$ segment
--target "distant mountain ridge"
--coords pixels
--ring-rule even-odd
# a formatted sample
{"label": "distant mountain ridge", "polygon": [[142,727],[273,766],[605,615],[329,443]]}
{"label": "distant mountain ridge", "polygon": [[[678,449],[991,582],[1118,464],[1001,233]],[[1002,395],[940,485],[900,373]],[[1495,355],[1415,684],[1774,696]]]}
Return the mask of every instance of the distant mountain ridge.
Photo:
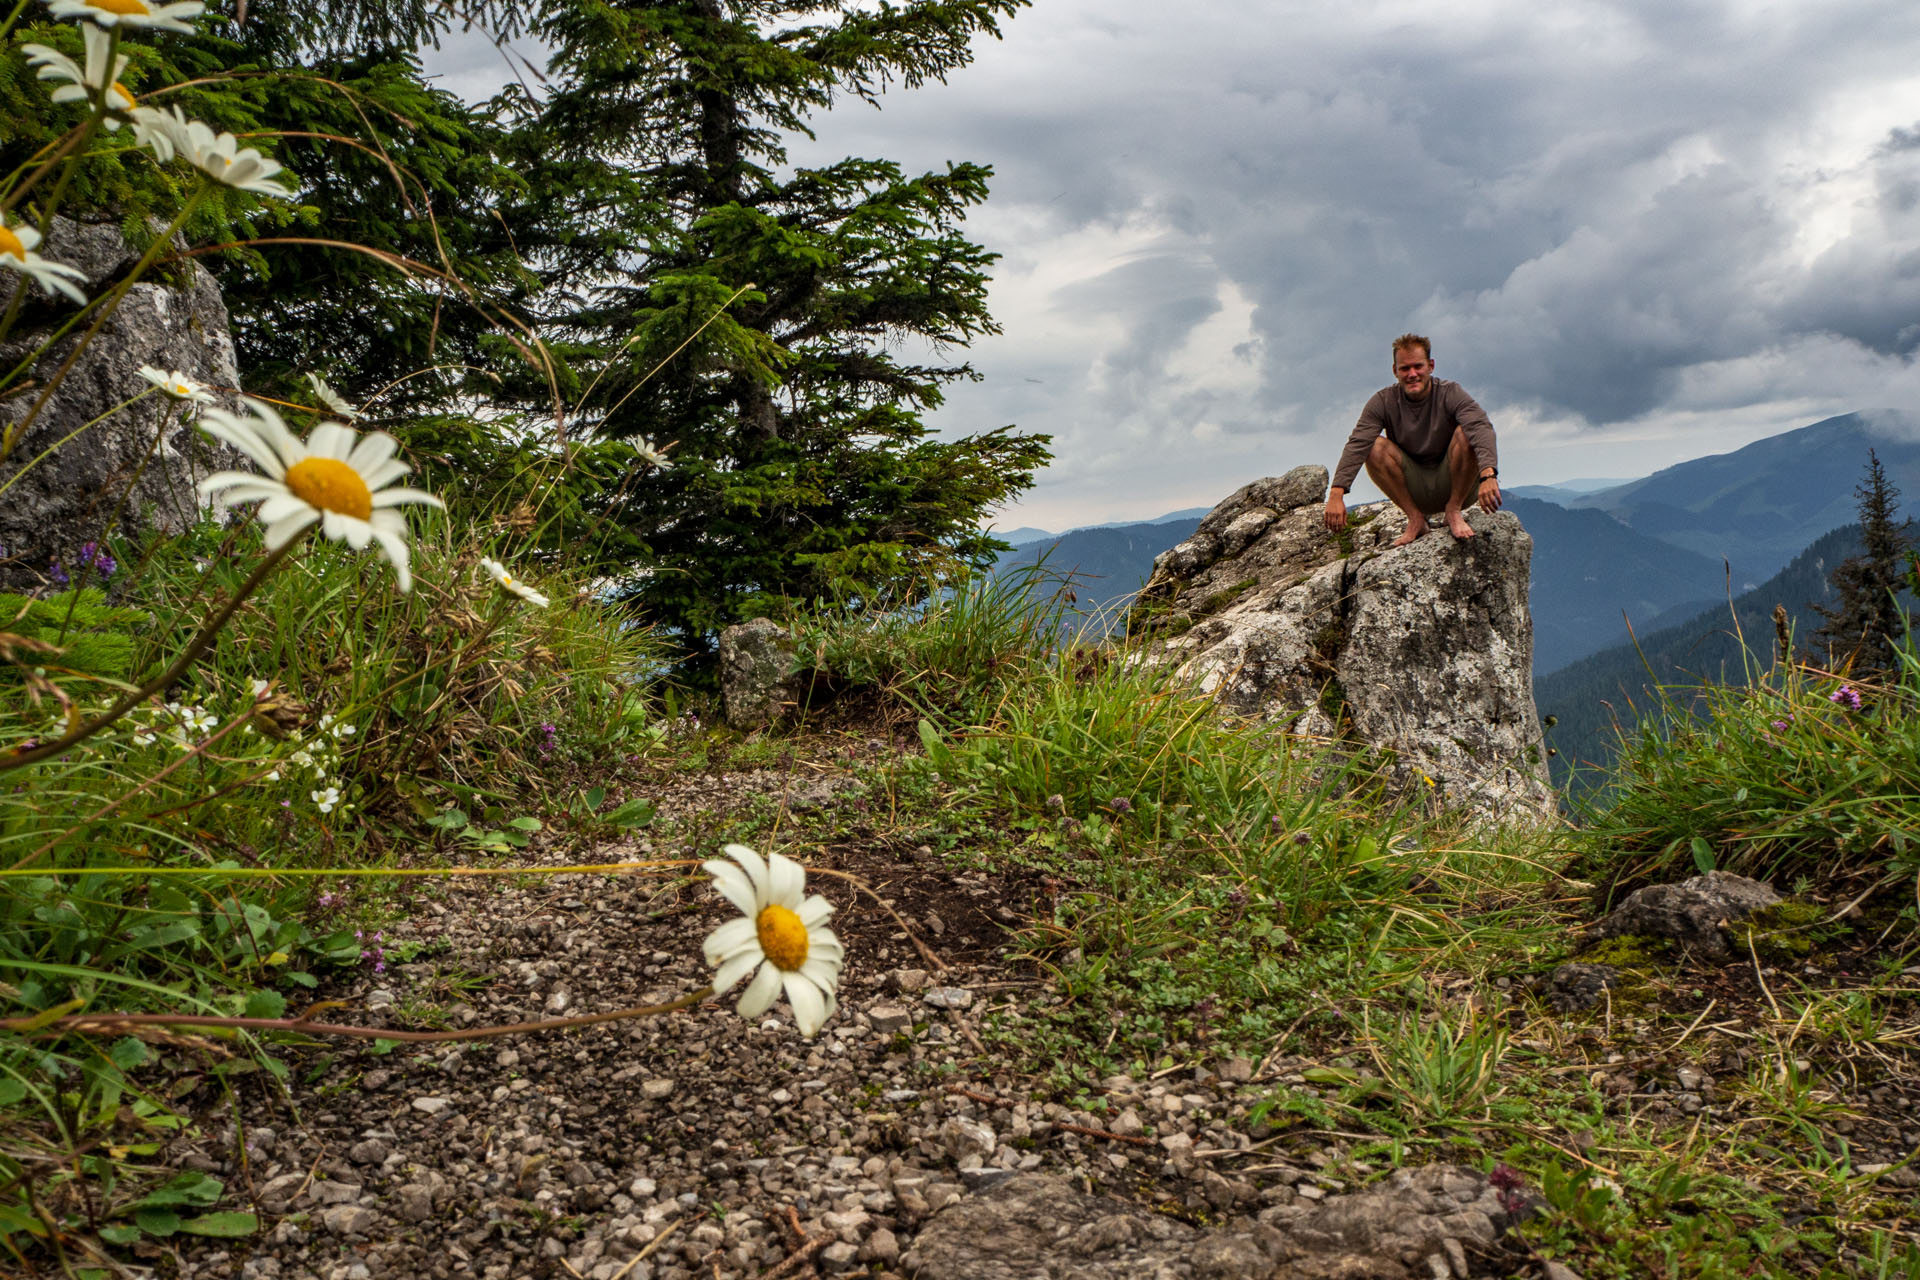
{"label": "distant mountain ridge", "polygon": [[[1574,762],[1603,763],[1612,758],[1615,720],[1628,729],[1650,707],[1657,686],[1745,682],[1750,661],[1764,669],[1772,660],[1776,641],[1772,613],[1776,604],[1787,607],[1797,653],[1815,650],[1815,633],[1824,622],[1812,606],[1834,607],[1836,597],[1828,578],[1837,563],[1861,553],[1859,525],[1850,523],[1815,540],[1783,569],[1761,585],[1678,624],[1637,631],[1639,645],[1629,643],[1597,652],[1559,671],[1535,677],[1535,701],[1542,716],[1554,715],[1560,721],[1548,737],[1558,754],[1551,762],[1556,782],[1564,785]],[[1903,603],[1911,610],[1915,602],[1903,596]]]}
{"label": "distant mountain ridge", "polygon": [[1903,515],[1920,514],[1920,419],[1890,411],[1846,414],[1766,438],[1729,453],[1693,459],[1620,486],[1570,500],[1571,509],[1599,509],[1638,532],[1717,561],[1724,558],[1731,563],[1736,587],[1767,579],[1822,536],[1857,519],[1856,487],[1862,479],[1870,448],[1876,452],[1891,482],[1903,493]]}

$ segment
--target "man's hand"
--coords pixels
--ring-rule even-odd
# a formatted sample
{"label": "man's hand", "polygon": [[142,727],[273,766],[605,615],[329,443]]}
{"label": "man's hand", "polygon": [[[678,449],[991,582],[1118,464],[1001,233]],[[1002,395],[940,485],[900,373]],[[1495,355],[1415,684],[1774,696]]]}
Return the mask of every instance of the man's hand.
{"label": "man's hand", "polygon": [[1337,533],[1345,527],[1347,520],[1347,512],[1342,491],[1333,489],[1326,503],[1324,514],[1326,528],[1331,532]]}
{"label": "man's hand", "polygon": [[1477,502],[1482,510],[1490,513],[1498,511],[1503,503],[1497,477],[1489,475],[1480,479],[1478,487]]}

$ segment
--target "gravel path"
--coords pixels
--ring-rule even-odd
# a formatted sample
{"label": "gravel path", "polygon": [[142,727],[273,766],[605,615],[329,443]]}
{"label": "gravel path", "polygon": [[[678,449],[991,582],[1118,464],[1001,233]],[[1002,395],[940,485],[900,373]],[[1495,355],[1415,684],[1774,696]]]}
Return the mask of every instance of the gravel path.
{"label": "gravel path", "polygon": [[[264,1221],[261,1236],[245,1245],[184,1241],[159,1270],[204,1277],[581,1277],[638,1280],[802,1274],[891,1267],[926,1217],[963,1193],[1027,1169],[1069,1172],[1085,1187],[1153,1177],[1174,1158],[1195,1206],[1257,1205],[1262,1188],[1203,1170],[1207,1152],[1249,1146],[1238,1090],[1254,1073],[1245,1059],[1155,1082],[1111,1081],[1118,1120],[1038,1102],[984,1050],[976,1028],[997,1007],[1057,997],[1005,955],[1003,924],[1021,918],[1035,890],[1024,878],[958,870],[921,849],[830,847],[810,865],[858,873],[927,939],[918,947],[893,917],[843,882],[817,875],[809,885],[841,906],[832,923],[849,947],[839,1013],[813,1043],[800,1039],[783,1004],[750,1025],[735,1014],[731,997],[660,1017],[513,1039],[393,1048],[348,1041],[292,1052],[293,1102],[256,1088],[243,1095],[241,1125],[182,1161],[250,1189]],[[705,985],[699,941],[732,912],[699,876],[620,875],[433,881],[413,895],[410,918],[383,931],[388,952],[422,956],[338,992],[366,1025],[415,1025],[406,1014],[438,1007],[455,1027],[584,1014],[674,999]],[[818,805],[835,787],[768,772],[676,779],[660,797],[664,821],[697,827],[696,817],[761,795]],[[640,841],[592,850],[592,860],[715,853]],[[1310,1171],[1271,1169],[1266,1204],[1289,1200]],[[580,853],[553,851],[523,861],[577,865]]]}

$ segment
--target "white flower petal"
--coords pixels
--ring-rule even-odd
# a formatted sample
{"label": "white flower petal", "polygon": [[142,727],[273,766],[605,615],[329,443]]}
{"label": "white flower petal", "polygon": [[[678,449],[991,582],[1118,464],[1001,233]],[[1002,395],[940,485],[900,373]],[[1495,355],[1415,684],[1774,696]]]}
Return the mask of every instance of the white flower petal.
{"label": "white flower petal", "polygon": [[266,528],[264,536],[264,546],[269,551],[277,550],[288,542],[298,533],[317,522],[320,513],[311,508],[305,508]]}
{"label": "white flower petal", "polygon": [[810,1039],[822,1028],[828,1015],[827,1003],[820,989],[802,973],[789,972],[782,975],[784,990],[794,1013],[796,1024],[803,1037]]}
{"label": "white flower petal", "polygon": [[751,921],[757,918],[760,908],[752,883],[745,872],[733,864],[716,859],[704,862],[702,866],[714,879],[716,889]]}
{"label": "white flower petal", "polygon": [[781,971],[768,960],[763,964],[753,980],[741,997],[736,1007],[739,1016],[748,1019],[756,1018],[770,1007],[781,989]]}
{"label": "white flower petal", "polygon": [[759,964],[766,960],[757,945],[739,951],[720,963],[712,980],[712,985],[716,994],[723,994],[734,986]]}
{"label": "white flower petal", "polygon": [[796,909],[796,913],[804,925],[813,930],[831,916],[836,908],[825,898],[816,894],[807,897]]}
{"label": "white flower petal", "polygon": [[743,946],[750,943],[757,947],[757,935],[753,921],[743,917],[730,920],[719,926],[708,935],[703,944],[703,951],[708,964],[714,965],[736,952]]}
{"label": "white flower petal", "polygon": [[772,899],[769,893],[769,880],[766,864],[758,853],[746,845],[736,843],[723,846],[723,854],[738,861],[753,885],[757,905],[753,914],[770,903]]}
{"label": "white flower petal", "polygon": [[768,856],[769,901],[794,911],[801,906],[805,888],[805,874],[803,869],[791,859],[776,852]]}

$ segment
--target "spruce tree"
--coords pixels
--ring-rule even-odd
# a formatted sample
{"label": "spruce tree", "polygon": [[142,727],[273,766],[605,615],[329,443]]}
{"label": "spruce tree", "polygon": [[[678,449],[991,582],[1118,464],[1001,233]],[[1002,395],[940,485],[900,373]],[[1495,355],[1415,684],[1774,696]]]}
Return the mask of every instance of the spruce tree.
{"label": "spruce tree", "polygon": [[960,232],[967,209],[987,197],[988,168],[967,162],[911,177],[890,161],[850,158],[809,170],[789,167],[785,141],[838,98],[877,103],[887,85],[939,81],[971,59],[970,45],[1028,0],[919,0],[874,6],[855,0],[612,0],[552,6],[532,27],[555,50],[553,93],[529,112],[520,135],[530,196],[514,217],[551,251],[530,257],[555,286],[538,318],[579,388],[593,387],[569,428],[669,447],[670,468],[637,465],[606,510],[643,549],[651,574],[633,579],[634,594],[699,652],[720,627],[793,599],[905,603],[954,565],[984,565],[1001,546],[977,529],[983,513],[1026,487],[1047,459],[1046,438],[1006,428],[937,441],[921,416],[973,369],[941,355],[997,328],[985,305],[991,255]]}
{"label": "spruce tree", "polygon": [[1906,634],[1905,614],[1896,597],[1905,583],[1908,554],[1912,543],[1910,521],[1896,519],[1899,492],[1886,475],[1874,451],[1870,450],[1865,480],[1856,488],[1863,553],[1838,564],[1828,578],[1837,595],[1835,608],[1814,607],[1826,621],[1816,634],[1828,644],[1830,664],[1869,679],[1898,669],[1897,646]]}

